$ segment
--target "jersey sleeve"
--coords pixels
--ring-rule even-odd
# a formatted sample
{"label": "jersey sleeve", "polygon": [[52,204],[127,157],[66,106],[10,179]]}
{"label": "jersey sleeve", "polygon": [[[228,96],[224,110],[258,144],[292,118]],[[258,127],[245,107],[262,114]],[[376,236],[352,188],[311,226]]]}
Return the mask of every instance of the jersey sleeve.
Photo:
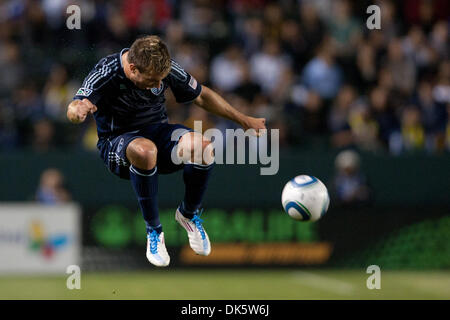
{"label": "jersey sleeve", "polygon": [[197,98],[200,94],[202,89],[200,83],[198,83],[196,79],[182,68],[179,64],[172,60],[172,65],[171,70],[167,78],[169,82],[169,86],[171,89],[178,103],[187,103],[192,101]]}
{"label": "jersey sleeve", "polygon": [[81,86],[76,93],[73,99],[77,99],[81,100],[86,98],[95,105],[105,94],[106,88],[106,84],[108,83],[112,76],[113,71],[117,70],[115,65],[111,63],[108,63],[107,59],[103,57],[97,64],[90,72],[86,77],[83,82]]}

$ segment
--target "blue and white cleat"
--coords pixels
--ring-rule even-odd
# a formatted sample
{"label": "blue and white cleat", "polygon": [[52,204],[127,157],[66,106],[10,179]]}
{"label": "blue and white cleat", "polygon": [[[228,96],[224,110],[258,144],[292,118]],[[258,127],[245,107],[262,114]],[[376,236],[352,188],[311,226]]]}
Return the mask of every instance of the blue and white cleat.
{"label": "blue and white cleat", "polygon": [[190,247],[194,250],[195,253],[206,256],[210,254],[211,250],[210,240],[207,234],[202,225],[203,220],[199,218],[202,212],[203,211],[197,210],[192,219],[188,219],[182,215],[178,208],[176,211],[175,220],[187,231],[189,240]]}
{"label": "blue and white cleat", "polygon": [[170,261],[170,257],[168,254],[165,244],[164,235],[164,231],[159,234],[154,230],[147,234],[147,250],[146,255],[149,262],[156,266],[160,267],[164,267],[169,265]]}

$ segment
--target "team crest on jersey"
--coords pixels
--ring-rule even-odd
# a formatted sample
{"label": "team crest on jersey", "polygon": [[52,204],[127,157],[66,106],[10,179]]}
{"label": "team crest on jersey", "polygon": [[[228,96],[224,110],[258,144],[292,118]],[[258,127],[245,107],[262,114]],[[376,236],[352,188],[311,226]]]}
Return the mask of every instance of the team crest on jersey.
{"label": "team crest on jersey", "polygon": [[163,90],[164,89],[164,85],[162,82],[159,88],[151,88],[151,92],[155,95],[159,95]]}
{"label": "team crest on jersey", "polygon": [[85,96],[87,97],[88,96],[92,93],[92,89],[84,88],[83,87],[81,88],[77,91],[76,95]]}

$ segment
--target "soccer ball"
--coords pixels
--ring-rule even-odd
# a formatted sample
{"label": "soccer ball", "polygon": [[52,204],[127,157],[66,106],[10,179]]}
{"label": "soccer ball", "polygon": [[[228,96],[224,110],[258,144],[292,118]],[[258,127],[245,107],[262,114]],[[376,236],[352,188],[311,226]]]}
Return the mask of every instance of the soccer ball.
{"label": "soccer ball", "polygon": [[285,212],[293,219],[301,221],[316,221],[322,217],[328,210],[330,200],[327,188],[320,180],[313,176],[305,175],[299,175],[289,181],[285,186],[282,192],[282,205]]}

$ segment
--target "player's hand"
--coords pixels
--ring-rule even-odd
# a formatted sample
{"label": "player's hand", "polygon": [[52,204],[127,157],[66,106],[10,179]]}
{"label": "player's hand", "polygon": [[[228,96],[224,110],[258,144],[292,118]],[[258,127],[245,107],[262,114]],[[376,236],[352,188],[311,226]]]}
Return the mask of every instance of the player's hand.
{"label": "player's hand", "polygon": [[266,127],[265,123],[267,119],[263,118],[246,117],[243,122],[242,125],[244,129],[244,130],[253,129],[255,130],[255,135],[259,137],[263,135],[266,131]]}
{"label": "player's hand", "polygon": [[93,104],[87,99],[86,98],[82,100],[75,100],[69,105],[68,116],[69,120],[74,123],[80,123],[84,121],[89,113],[93,114],[93,113],[97,111],[97,107]]}

